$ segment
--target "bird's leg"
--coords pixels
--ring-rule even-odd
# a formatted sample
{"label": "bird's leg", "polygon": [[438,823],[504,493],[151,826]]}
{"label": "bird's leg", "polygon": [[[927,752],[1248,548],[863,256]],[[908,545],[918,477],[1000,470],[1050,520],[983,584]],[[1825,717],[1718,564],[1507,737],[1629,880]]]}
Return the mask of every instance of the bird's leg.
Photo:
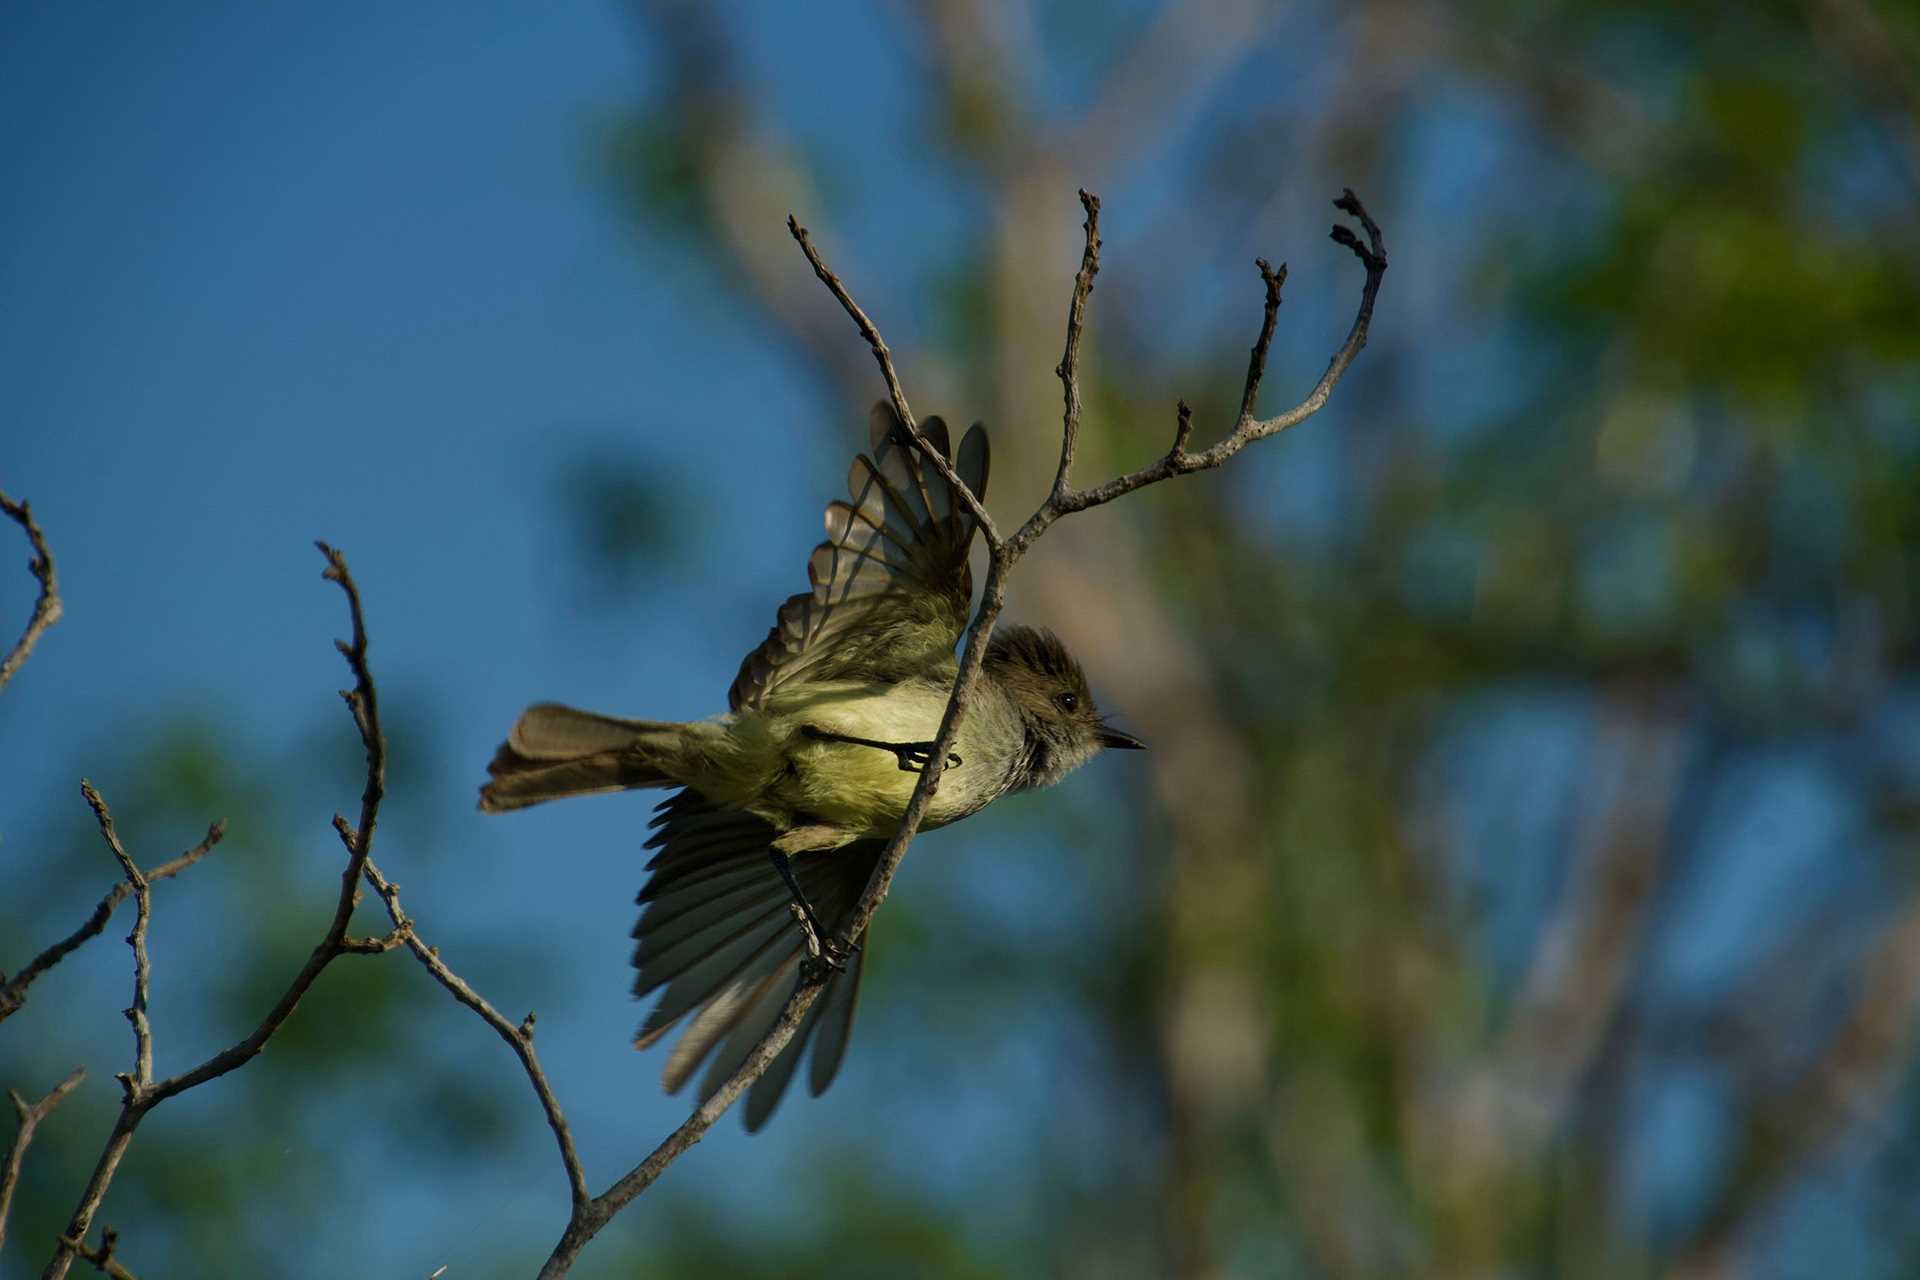
{"label": "bird's leg", "polygon": [[801,827],[788,832],[769,847],[771,861],[791,894],[793,914],[805,938],[809,959],[807,963],[834,972],[843,971],[850,956],[861,948],[857,943],[843,942],[828,931],[800,885],[792,869],[792,852],[815,846],[814,837],[824,834],[839,834],[827,828]]}
{"label": "bird's leg", "polygon": [[[802,736],[815,740],[839,742],[889,751],[896,756],[900,770],[907,772],[923,772],[930,760],[934,743],[930,741],[902,743],[892,743],[853,736],[822,729],[809,724],[801,727]],[[958,754],[948,753],[947,767],[957,767],[963,762]]]}
{"label": "bird's leg", "polygon": [[777,847],[772,847],[769,851],[773,863],[791,895],[794,915],[806,938],[809,954],[825,955],[825,928],[792,871],[791,856]]}

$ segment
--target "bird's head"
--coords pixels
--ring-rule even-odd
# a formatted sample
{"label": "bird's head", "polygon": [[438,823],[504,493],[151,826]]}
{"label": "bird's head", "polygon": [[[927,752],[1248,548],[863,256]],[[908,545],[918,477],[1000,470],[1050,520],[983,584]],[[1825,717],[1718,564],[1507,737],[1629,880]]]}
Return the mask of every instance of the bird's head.
{"label": "bird's head", "polygon": [[1141,749],[1141,741],[1105,723],[1090,693],[1084,672],[1053,632],[1012,625],[995,632],[986,657],[986,674],[1008,693],[1017,709],[1026,735],[1025,787],[1050,786],[1106,748]]}

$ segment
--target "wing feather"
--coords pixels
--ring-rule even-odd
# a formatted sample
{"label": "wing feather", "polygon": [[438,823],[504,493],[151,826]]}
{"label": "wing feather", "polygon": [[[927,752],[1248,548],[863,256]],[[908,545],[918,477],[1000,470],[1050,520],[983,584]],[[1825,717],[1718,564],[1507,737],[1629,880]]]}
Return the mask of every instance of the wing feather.
{"label": "wing feather", "polygon": [[[976,522],[951,485],[906,438],[889,406],[882,402],[870,415],[870,451],[855,458],[848,472],[849,501],[829,502],[824,518],[827,540],[816,547],[808,560],[809,591],[785,600],[765,641],[744,660],[728,697],[733,711],[757,707],[775,689],[806,682],[854,679],[897,680],[950,665],[971,604],[972,582],[967,560]],[[988,471],[988,446],[984,429],[976,425],[963,437],[954,470],[977,496],[983,498]],[[920,427],[927,446],[951,459],[951,436],[944,422],[935,416]]]}
{"label": "wing feather", "polygon": [[[806,1044],[820,1021],[829,996],[823,995],[811,1008],[789,1044],[749,1090],[744,1124],[749,1132],[756,1132],[762,1127],[779,1101],[798,1065]],[[845,985],[847,978],[836,979],[829,993]],[[851,964],[857,966],[860,962],[857,954]]]}
{"label": "wing feather", "polygon": [[[657,849],[651,877],[638,895],[642,908],[635,932],[636,995],[659,994],[635,1038],[636,1047],[648,1048],[683,1026],[662,1073],[668,1091],[678,1091],[707,1065],[701,1084],[703,1101],[737,1069],[786,1006],[803,955],[802,936],[791,920],[788,893],[768,859],[774,828],[753,816],[718,807],[684,790],[660,804],[649,846]],[[847,971],[833,976],[793,1038],[749,1092],[744,1116],[750,1131],[764,1124],[788,1086],[810,1044],[814,1044],[809,1074],[811,1092],[823,1091],[844,1058],[862,967],[857,953]],[[835,850],[804,854],[794,862],[795,876],[831,929],[855,904],[885,844],[878,840],[862,840]]]}
{"label": "wing feather", "polygon": [[839,1070],[848,1046],[863,968],[864,951],[853,956],[848,971],[819,999],[811,1012],[819,1016],[821,1027],[810,1065],[809,1088],[813,1096],[820,1096],[829,1086]]}

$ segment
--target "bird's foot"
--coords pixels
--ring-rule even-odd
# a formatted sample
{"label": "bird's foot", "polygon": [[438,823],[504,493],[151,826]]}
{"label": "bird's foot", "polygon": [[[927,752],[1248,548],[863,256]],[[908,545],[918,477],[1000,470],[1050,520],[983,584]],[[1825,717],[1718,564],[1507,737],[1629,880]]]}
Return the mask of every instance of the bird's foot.
{"label": "bird's foot", "polygon": [[811,985],[824,982],[831,976],[845,971],[852,956],[862,949],[859,943],[822,930],[809,911],[796,902],[790,909],[803,934],[807,955],[801,962],[800,973],[803,980]]}
{"label": "bird's foot", "polygon": [[[923,772],[930,761],[934,745],[932,741],[893,743],[847,735],[819,728],[813,725],[804,725],[801,731],[804,736],[815,740],[839,742],[889,751],[895,755],[900,770],[906,772]],[[962,759],[956,752],[947,755],[947,768],[957,767],[962,764]]]}
{"label": "bird's foot", "polygon": [[[897,744],[891,748],[897,755],[899,770],[906,772],[924,772],[931,759],[934,742]],[[950,752],[947,757],[947,768],[958,767],[962,763],[960,755]]]}

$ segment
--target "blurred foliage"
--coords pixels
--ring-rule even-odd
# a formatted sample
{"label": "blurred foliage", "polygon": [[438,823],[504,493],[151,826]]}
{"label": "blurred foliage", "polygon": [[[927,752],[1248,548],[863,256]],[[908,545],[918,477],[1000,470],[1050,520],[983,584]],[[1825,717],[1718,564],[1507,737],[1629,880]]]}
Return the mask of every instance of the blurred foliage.
{"label": "blurred foliage", "polygon": [[603,606],[640,595],[639,587],[659,572],[659,564],[684,547],[680,531],[688,516],[670,480],[610,449],[573,455],[557,469],[552,485],[555,503],[565,511],[570,542],[569,561],[583,575],[589,598]]}

